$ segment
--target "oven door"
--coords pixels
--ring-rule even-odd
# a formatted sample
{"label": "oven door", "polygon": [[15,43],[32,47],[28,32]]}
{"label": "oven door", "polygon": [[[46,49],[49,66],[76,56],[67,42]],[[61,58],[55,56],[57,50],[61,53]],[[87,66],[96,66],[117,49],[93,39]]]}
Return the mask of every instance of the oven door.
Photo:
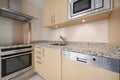
{"label": "oven door", "polygon": [[32,68],[32,52],[25,52],[27,53],[23,52],[25,53],[21,52],[23,53],[16,54],[18,53],[9,55],[1,56],[1,66],[2,64],[1,69],[1,77],[4,79],[2,80],[7,79],[13,78],[12,77],[24,72]]}
{"label": "oven door", "polygon": [[70,15],[69,13],[70,18],[72,18],[81,16],[85,15],[88,11],[90,14],[90,11],[95,9],[94,4],[95,6],[95,1],[93,0],[69,0],[69,9]]}

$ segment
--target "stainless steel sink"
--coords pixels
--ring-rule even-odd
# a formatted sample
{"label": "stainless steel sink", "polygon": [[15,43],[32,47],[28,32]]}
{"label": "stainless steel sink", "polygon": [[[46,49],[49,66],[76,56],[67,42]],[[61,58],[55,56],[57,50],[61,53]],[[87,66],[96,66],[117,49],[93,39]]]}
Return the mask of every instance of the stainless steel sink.
{"label": "stainless steel sink", "polygon": [[50,44],[53,45],[60,46],[64,46],[68,44],[64,43],[52,43],[54,44]]}

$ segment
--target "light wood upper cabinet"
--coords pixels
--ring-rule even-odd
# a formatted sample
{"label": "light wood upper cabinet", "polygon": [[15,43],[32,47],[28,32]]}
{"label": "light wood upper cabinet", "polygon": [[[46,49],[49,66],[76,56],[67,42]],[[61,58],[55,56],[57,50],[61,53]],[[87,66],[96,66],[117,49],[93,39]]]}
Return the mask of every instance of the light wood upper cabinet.
{"label": "light wood upper cabinet", "polygon": [[69,0],[54,0],[56,1],[55,14],[55,24],[60,24],[66,22],[67,22],[68,18],[68,10],[67,6],[68,8],[67,1]]}
{"label": "light wood upper cabinet", "polygon": [[66,22],[67,22],[67,16],[68,18],[67,14],[67,10],[68,12],[67,7],[67,0],[44,0],[44,26],[47,27],[51,27],[52,25],[52,27],[58,24],[60,24]]}
{"label": "light wood upper cabinet", "polygon": [[53,24],[52,20],[53,20],[52,14],[53,15],[52,2],[54,0],[44,0],[44,26],[49,26]]}

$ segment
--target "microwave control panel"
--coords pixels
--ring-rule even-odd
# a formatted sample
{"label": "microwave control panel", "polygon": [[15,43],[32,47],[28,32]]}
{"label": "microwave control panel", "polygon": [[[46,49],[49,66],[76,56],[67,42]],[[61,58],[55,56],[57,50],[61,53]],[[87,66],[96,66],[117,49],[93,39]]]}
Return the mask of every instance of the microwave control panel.
{"label": "microwave control panel", "polygon": [[95,9],[102,8],[104,3],[104,0],[95,0]]}

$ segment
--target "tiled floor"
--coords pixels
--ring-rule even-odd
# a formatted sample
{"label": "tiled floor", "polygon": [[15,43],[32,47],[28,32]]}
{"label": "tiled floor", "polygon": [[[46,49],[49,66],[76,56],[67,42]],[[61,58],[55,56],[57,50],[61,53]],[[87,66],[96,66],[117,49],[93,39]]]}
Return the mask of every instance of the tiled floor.
{"label": "tiled floor", "polygon": [[28,71],[22,74],[15,77],[9,80],[43,80],[45,79],[41,79],[43,78],[32,70],[31,70],[29,71]]}
{"label": "tiled floor", "polygon": [[36,74],[32,76],[27,79],[28,80],[44,80],[37,74]]}

